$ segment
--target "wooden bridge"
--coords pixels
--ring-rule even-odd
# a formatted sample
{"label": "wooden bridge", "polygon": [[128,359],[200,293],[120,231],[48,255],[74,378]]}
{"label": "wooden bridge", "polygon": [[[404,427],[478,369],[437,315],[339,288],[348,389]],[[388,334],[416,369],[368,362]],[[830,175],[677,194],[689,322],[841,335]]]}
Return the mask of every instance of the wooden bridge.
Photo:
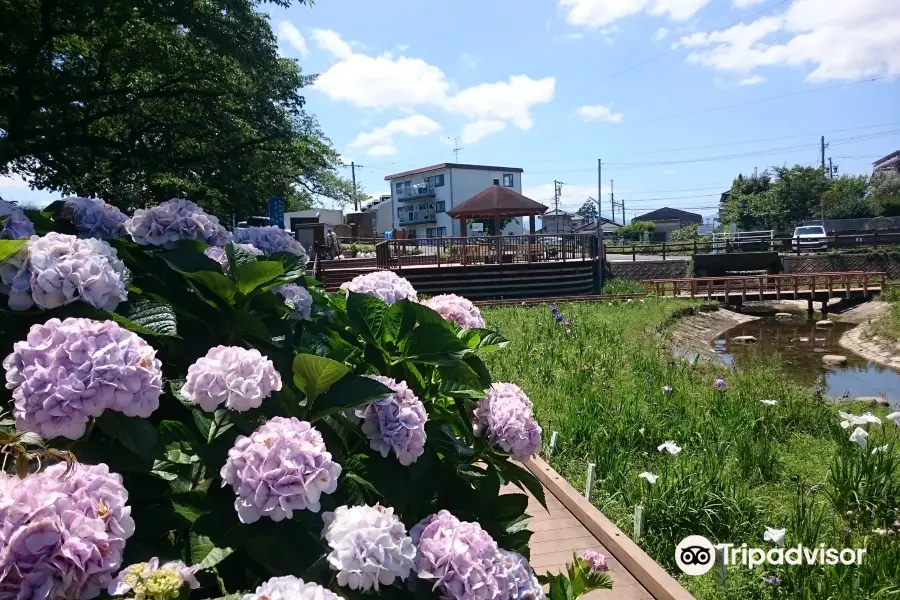
{"label": "wooden bridge", "polygon": [[826,302],[834,297],[849,298],[867,298],[882,291],[886,282],[886,274],[882,272],[835,272],[831,273],[816,273],[689,278],[650,280],[644,282],[645,291],[660,296],[703,298],[734,304],[757,300],[807,299],[812,307],[812,301]]}

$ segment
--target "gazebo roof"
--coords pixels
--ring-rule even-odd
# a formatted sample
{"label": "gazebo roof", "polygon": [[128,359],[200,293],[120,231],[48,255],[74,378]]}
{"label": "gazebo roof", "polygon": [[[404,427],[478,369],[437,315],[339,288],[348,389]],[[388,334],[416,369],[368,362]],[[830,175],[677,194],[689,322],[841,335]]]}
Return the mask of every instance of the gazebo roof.
{"label": "gazebo roof", "polygon": [[532,216],[544,214],[548,207],[528,198],[521,194],[509,188],[495,184],[470,198],[446,212],[452,219],[476,217],[475,218]]}

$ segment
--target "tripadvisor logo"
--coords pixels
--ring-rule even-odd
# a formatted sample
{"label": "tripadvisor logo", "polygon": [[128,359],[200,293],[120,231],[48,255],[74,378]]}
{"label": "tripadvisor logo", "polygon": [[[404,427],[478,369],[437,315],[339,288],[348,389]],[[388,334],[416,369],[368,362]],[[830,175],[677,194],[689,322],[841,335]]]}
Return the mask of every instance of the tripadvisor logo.
{"label": "tripadvisor logo", "polygon": [[751,569],[762,564],[771,565],[861,565],[867,548],[826,548],[824,544],[813,547],[799,545],[788,548],[779,547],[766,549],[748,547],[747,543],[739,546],[728,543],[714,544],[702,536],[693,535],[685,538],[676,546],[675,553],[676,564],[684,573],[697,576],[707,573],[716,562],[716,551],[720,552],[722,565],[740,565]]}

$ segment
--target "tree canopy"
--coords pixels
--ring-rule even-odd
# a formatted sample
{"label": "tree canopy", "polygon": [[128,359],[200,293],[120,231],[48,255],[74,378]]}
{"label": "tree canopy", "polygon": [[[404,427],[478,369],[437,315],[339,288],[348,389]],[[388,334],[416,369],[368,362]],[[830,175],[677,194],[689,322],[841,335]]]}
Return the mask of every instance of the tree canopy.
{"label": "tree canopy", "polygon": [[595,200],[589,197],[578,210],[576,214],[580,215],[590,222],[598,220],[599,216],[597,205]]}
{"label": "tree canopy", "polygon": [[[280,57],[267,15],[259,10],[261,0],[0,0],[0,173],[25,175],[36,188],[101,197],[127,210],[173,196],[187,196],[218,215],[242,217],[264,211],[267,196],[284,196],[288,207],[308,204],[315,193],[348,202],[353,189],[335,170],[341,160],[311,115],[306,114],[301,89],[314,79],[302,73],[296,61]],[[272,0],[284,7],[290,0]]]}
{"label": "tree canopy", "polygon": [[634,241],[648,241],[651,233],[656,229],[655,223],[648,221],[635,221],[618,229],[618,233],[623,239]]}

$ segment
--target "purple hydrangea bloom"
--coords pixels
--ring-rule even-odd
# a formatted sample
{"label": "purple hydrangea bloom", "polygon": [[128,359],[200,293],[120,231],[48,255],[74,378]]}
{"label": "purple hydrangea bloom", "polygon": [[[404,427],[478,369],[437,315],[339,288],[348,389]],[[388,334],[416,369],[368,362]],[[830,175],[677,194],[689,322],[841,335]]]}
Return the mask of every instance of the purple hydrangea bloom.
{"label": "purple hydrangea bloom", "polygon": [[199,405],[204,411],[213,412],[223,403],[226,408],[239,412],[243,412],[260,406],[263,400],[282,388],[282,380],[272,361],[255,349],[247,349],[236,346],[217,346],[210,349],[207,354],[189,366],[186,381],[180,391],[187,399]]}
{"label": "purple hydrangea bloom", "polygon": [[100,309],[114,310],[119,302],[127,298],[124,263],[118,259],[116,251],[107,242],[91,238],[81,239],[74,236],[51,232],[42,237],[33,236],[24,247],[0,266],[1,291],[8,294],[8,306],[14,310],[26,310],[34,305],[44,309],[52,309],[80,300]]}
{"label": "purple hydrangea bloom", "polygon": [[403,523],[394,514],[393,508],[377,505],[373,507],[364,505],[350,507],[344,506],[338,507],[335,512],[326,512],[322,515],[324,526],[322,536],[332,550],[327,556],[328,564],[337,571],[337,584],[354,590],[369,590],[392,584],[395,579],[407,580],[413,565],[416,551]]}
{"label": "purple hydrangea bloom", "polygon": [[197,204],[185,199],[172,199],[149,209],[139,209],[135,211],[133,217],[126,222],[126,229],[136,243],[143,245],[161,246],[165,248],[174,248],[179,240],[198,240],[214,246],[223,246],[228,238],[225,228],[220,225],[217,217],[207,214]]}
{"label": "purple hydrangea bloom", "polygon": [[276,226],[255,226],[235,229],[232,234],[233,241],[239,243],[250,243],[267,255],[283,252],[291,253],[302,257],[303,264],[308,261],[307,252],[300,242],[289,232]]}
{"label": "purple hydrangea bloom", "polygon": [[297,284],[284,284],[274,289],[275,293],[283,297],[286,303],[292,310],[290,314],[290,318],[300,320],[310,320],[313,302],[313,298],[307,289]]}
{"label": "purple hydrangea bloom", "polygon": [[130,507],[126,506],[128,495],[118,474],[111,473],[105,464],[93,465],[76,464],[70,473],[65,474],[66,464],[55,464],[40,472],[21,479],[0,472],[0,598],[24,600],[71,599],[76,600],[95,598],[112,583],[114,573],[120,568],[126,540],[135,532]]}
{"label": "purple hydrangea bloom", "polygon": [[[222,269],[223,273],[227,274],[230,273],[230,265],[225,248],[218,246],[210,246],[204,250],[204,254],[218,263]],[[238,247],[255,256],[262,256],[263,252],[251,244],[234,244]]]}
{"label": "purple hydrangea bloom", "polygon": [[200,585],[195,576],[197,566],[187,567],[180,561],[171,561],[160,566],[158,557],[153,557],[148,562],[131,565],[122,570],[108,588],[107,593],[113,596],[132,595],[137,599],[172,600],[180,596],[181,588],[185,583],[192,589],[197,589]]}
{"label": "purple hydrangea bloom", "polygon": [[381,400],[369,404],[355,411],[355,415],[363,419],[362,430],[370,440],[370,447],[385,457],[393,450],[399,462],[407,467],[423,454],[426,440],[425,424],[427,420],[427,415],[423,404],[408,387],[405,381],[398,382],[385,376],[367,375],[372,379],[381,383],[395,392]]}
{"label": "purple hydrangea bloom", "polygon": [[767,584],[774,587],[779,587],[782,582],[779,577],[772,575],[774,576],[763,577],[763,581]]}
{"label": "purple hydrangea bloom", "polygon": [[36,234],[32,223],[21,208],[14,204],[0,198],[0,219],[7,217],[0,229],[0,239],[9,239],[13,240],[22,239],[26,239]]}
{"label": "purple hydrangea bloom", "polygon": [[541,448],[541,428],[533,418],[533,404],[518,386],[508,383],[493,383],[485,397],[476,404],[474,428],[476,435],[485,435],[489,443],[500,447],[503,451],[511,453],[516,460],[524,460],[538,453]]}
{"label": "purple hydrangea bloom", "polygon": [[589,564],[592,571],[597,572],[604,572],[609,570],[606,556],[599,552],[591,550],[588,550],[582,553],[581,558]]}
{"label": "purple hydrangea bloom", "polygon": [[551,313],[555,315],[559,313],[559,310],[557,306],[555,305],[551,305]]}
{"label": "purple hydrangea bloom", "polygon": [[239,436],[229,453],[226,463],[221,470],[223,485],[231,484],[237,495],[235,507],[242,523],[252,523],[264,516],[276,521],[292,517],[293,511],[307,509],[313,512],[320,511],[320,494],[331,494],[336,490],[338,478],[342,470],[327,451],[321,434],[307,422],[294,418],[274,417],[254,431],[249,437]]}
{"label": "purple hydrangea bloom", "polygon": [[343,600],[340,596],[315,583],[308,583],[294,576],[273,577],[261,585],[252,593],[243,596],[241,600]]}
{"label": "purple hydrangea bloom", "polygon": [[25,340],[13,344],[13,351],[1,363],[6,371],[6,387],[12,390],[16,428],[22,431],[32,431],[47,439],[60,436],[72,439],[82,438],[90,417],[98,417],[106,410],[119,411],[130,417],[148,417],[156,410],[162,387],[161,363],[155,356],[155,350],[142,338],[111,321],[96,321],[88,319],[70,318],[63,321],[52,319],[32,326]]}
{"label": "purple hydrangea bloom", "polygon": [[128,217],[117,208],[97,198],[86,198],[74,197],[65,200],[62,215],[73,222],[81,237],[93,237],[103,239],[115,239],[125,237],[127,233],[125,226]]}
{"label": "purple hydrangea bloom", "polygon": [[713,385],[719,391],[724,392],[728,390],[728,385],[725,380],[720,378],[716,378]]}
{"label": "purple hydrangea bloom", "polygon": [[542,600],[546,598],[544,591],[528,561],[524,556],[514,552],[500,549],[498,553],[499,561],[506,571],[505,578],[508,587],[506,592],[500,596],[505,599],[514,600]]}
{"label": "purple hydrangea bloom", "polygon": [[440,314],[444,320],[455,323],[461,327],[466,328],[483,328],[485,324],[480,310],[464,297],[453,294],[441,294],[433,297],[422,302],[422,304],[434,310]]}
{"label": "purple hydrangea bloom", "polygon": [[562,314],[556,314],[555,319],[556,322],[558,323],[562,323],[564,318]]}
{"label": "purple hydrangea bloom", "polygon": [[497,599],[508,597],[509,585],[507,578],[507,570],[500,559],[497,544],[477,523],[460,521],[445,509],[424,519],[411,529],[410,534],[417,551],[415,563],[419,579],[434,582],[434,589],[439,589],[443,598],[448,600]]}
{"label": "purple hydrangea bloom", "polygon": [[410,282],[391,271],[376,271],[357,276],[350,281],[341,285],[340,289],[347,292],[349,297],[349,292],[374,295],[389,305],[401,299],[407,299],[414,302],[418,302],[417,294]]}

